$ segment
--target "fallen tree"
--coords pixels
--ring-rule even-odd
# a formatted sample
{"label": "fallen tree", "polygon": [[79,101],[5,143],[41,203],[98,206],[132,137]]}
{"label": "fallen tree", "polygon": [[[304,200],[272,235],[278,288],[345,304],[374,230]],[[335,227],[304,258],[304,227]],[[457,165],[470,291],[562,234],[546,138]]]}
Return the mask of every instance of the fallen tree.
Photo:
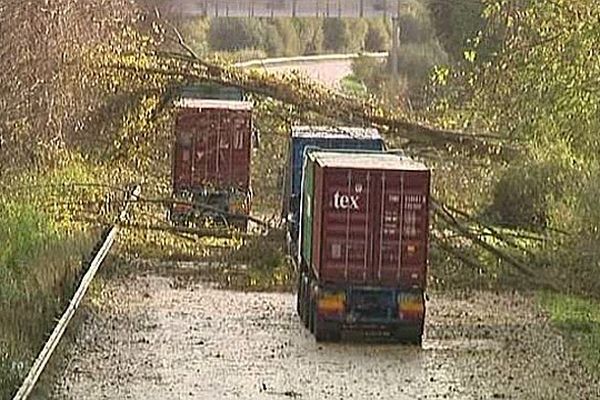
{"label": "fallen tree", "polygon": [[[160,28],[168,41],[176,44],[183,52],[160,50],[150,45],[141,49],[122,51],[117,54],[105,54],[92,58],[103,60],[97,67],[136,77],[160,77],[181,85],[190,85],[209,82],[236,87],[248,92],[272,98],[293,106],[301,112],[311,112],[343,123],[374,126],[386,131],[389,135],[404,139],[407,145],[418,147],[428,147],[453,151],[461,151],[482,155],[497,155],[510,156],[517,151],[517,147],[506,138],[498,135],[472,133],[443,129],[418,120],[402,110],[390,109],[374,98],[366,100],[347,96],[298,74],[277,75],[259,70],[244,70],[225,63],[203,60],[189,47],[175,27],[169,24],[168,28],[173,32],[173,36],[166,35],[167,29]],[[175,94],[171,89],[163,99],[170,102]],[[107,52],[105,47],[101,52]]]}

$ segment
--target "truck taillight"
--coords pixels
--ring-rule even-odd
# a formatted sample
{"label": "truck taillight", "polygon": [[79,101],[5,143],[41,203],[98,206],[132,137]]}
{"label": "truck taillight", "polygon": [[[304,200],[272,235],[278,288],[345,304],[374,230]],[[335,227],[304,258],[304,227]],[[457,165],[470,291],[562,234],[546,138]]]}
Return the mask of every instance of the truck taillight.
{"label": "truck taillight", "polygon": [[424,300],[421,293],[400,293],[397,298],[398,310],[398,317],[403,320],[419,320],[423,318],[425,310]]}
{"label": "truck taillight", "polygon": [[319,297],[318,304],[318,310],[319,314],[337,314],[335,315],[343,314],[344,310],[345,310],[346,296],[344,292],[322,292]]}

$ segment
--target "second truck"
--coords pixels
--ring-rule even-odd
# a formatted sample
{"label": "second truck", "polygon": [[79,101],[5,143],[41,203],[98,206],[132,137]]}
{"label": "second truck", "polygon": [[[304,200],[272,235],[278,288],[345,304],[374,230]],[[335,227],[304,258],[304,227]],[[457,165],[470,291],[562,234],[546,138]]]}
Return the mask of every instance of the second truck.
{"label": "second truck", "polygon": [[399,154],[379,151],[306,149],[302,177],[297,258],[299,272],[297,306],[301,319],[319,341],[338,341],[343,331],[356,329],[386,335],[402,342],[421,344],[425,314],[425,294],[428,253],[430,170],[423,164]]}

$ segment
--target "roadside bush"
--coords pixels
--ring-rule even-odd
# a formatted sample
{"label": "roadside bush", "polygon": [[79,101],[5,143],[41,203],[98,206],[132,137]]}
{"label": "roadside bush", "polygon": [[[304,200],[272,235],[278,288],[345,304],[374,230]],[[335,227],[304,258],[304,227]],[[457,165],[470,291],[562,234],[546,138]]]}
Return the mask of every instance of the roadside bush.
{"label": "roadside bush", "polygon": [[536,228],[550,227],[561,230],[572,229],[575,223],[573,210],[577,208],[576,204],[579,203],[579,209],[585,208],[580,200],[574,199],[582,199],[581,190],[588,185],[582,185],[587,179],[581,175],[585,168],[581,162],[577,162],[568,142],[557,140],[552,143],[544,143],[533,147],[529,153],[531,157],[513,161],[510,166],[500,173],[498,181],[492,191],[491,204],[484,213],[495,223],[509,227]]}
{"label": "roadside bush", "polygon": [[384,51],[388,49],[391,41],[390,28],[383,18],[374,19],[300,18],[213,18],[200,17],[179,21],[180,29],[189,45],[200,54],[210,50],[218,52],[234,52],[250,49],[264,50],[269,57],[319,54],[325,51],[330,52]]}
{"label": "roadside bush", "polygon": [[272,24],[267,24],[264,28],[265,35],[264,40],[264,45],[265,51],[268,56],[279,56],[285,52],[285,45],[283,40],[278,31],[277,27]]}
{"label": "roadside bush", "polygon": [[493,190],[492,203],[487,210],[488,218],[499,225],[517,228],[542,228],[548,225],[548,208],[547,199],[551,189],[547,183],[551,173],[547,165],[526,165],[519,163],[508,168],[502,175]]}
{"label": "roadside bush", "polygon": [[220,50],[233,51],[245,49],[255,49],[263,47],[265,37],[266,38],[264,26],[260,20],[252,18],[216,18],[212,20],[208,34],[208,38],[210,46],[213,50]]}
{"label": "roadside bush", "polygon": [[428,14],[423,10],[416,9],[413,13],[402,14],[399,19],[400,33],[400,41],[406,43],[425,43],[435,38],[435,31],[432,25]]}
{"label": "roadside bush", "polygon": [[398,58],[398,65],[400,74],[404,76],[408,82],[410,87],[413,92],[417,92],[421,90],[427,81],[432,69],[434,66],[443,65],[448,63],[448,57],[437,41],[430,41],[425,43],[407,43],[400,46]]}
{"label": "roadside bush", "polygon": [[349,75],[340,82],[341,86],[342,92],[355,97],[363,97],[368,95],[367,90],[365,85],[358,79],[353,75]]}
{"label": "roadside bush", "polygon": [[367,22],[363,19],[354,19],[346,18],[342,19],[336,18],[329,18],[324,20],[323,24],[324,40],[324,48],[329,51],[336,52],[356,52],[363,48],[365,38],[368,28]]}
{"label": "roadside bush", "polygon": [[[457,62],[462,60],[464,51],[469,47],[469,40],[476,38],[479,31],[484,30],[486,23],[483,14],[485,4],[483,1],[461,0],[455,0],[451,2],[428,2],[427,6],[430,10],[433,22],[437,35],[444,48],[449,54],[452,60]],[[493,48],[493,43],[486,43],[486,46],[478,46],[478,60],[482,60],[487,59]]]}
{"label": "roadside bush", "polygon": [[596,170],[585,179],[582,175],[572,179],[580,184],[578,190],[573,190],[571,186],[567,195],[552,211],[553,226],[560,228],[562,232],[560,245],[553,249],[552,256],[552,263],[555,267],[557,274],[557,279],[564,284],[571,293],[583,294],[600,299],[600,281],[597,277],[600,273],[600,209],[598,205],[600,197],[600,171]]}
{"label": "roadside bush", "polygon": [[200,17],[196,18],[190,18],[183,21],[179,24],[181,33],[185,38],[187,44],[198,54],[205,54],[209,49],[209,31],[212,24],[211,20],[206,17]]}
{"label": "roadside bush", "polygon": [[362,56],[352,61],[352,69],[354,77],[371,89],[378,89],[382,85],[386,78],[385,73],[385,63],[373,58]]}
{"label": "roadside bush", "polygon": [[[73,293],[74,285],[82,270],[82,262],[90,253],[99,231],[74,221],[83,200],[96,201],[104,195],[96,186],[86,186],[75,189],[60,186],[66,182],[73,182],[74,177],[80,182],[95,183],[94,175],[76,163],[51,173],[2,183],[5,190],[0,196],[0,258],[0,347],[0,398],[9,398],[28,370],[34,357],[54,325],[66,301]],[[101,210],[94,210],[94,214],[99,215]]]}
{"label": "roadside bush", "polygon": [[391,36],[387,26],[383,18],[368,19],[368,28],[364,42],[364,50],[374,52],[386,51],[390,49],[391,43]]}
{"label": "roadside bush", "polygon": [[296,31],[295,26],[291,23],[289,19],[279,18],[272,21],[265,21],[264,32],[264,48],[267,54],[272,57],[287,56],[294,56],[300,54],[302,51],[300,40]]}
{"label": "roadside bush", "polygon": [[280,39],[282,47],[271,55],[278,56],[282,56],[286,57],[300,55],[303,51],[303,47],[300,41],[299,35],[294,25],[290,19],[279,18],[274,20],[274,24],[277,34]]}
{"label": "roadside bush", "polygon": [[323,51],[324,41],[323,23],[321,19],[315,18],[298,18],[293,20],[299,39],[301,47],[301,54],[308,55],[318,54]]}

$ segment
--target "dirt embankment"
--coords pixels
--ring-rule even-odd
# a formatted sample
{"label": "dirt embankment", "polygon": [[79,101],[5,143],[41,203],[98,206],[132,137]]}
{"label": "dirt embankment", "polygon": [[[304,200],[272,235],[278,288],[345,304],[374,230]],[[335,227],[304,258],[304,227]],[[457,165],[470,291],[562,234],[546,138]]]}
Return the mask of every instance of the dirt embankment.
{"label": "dirt embankment", "polygon": [[249,293],[219,290],[205,283],[180,284],[174,277],[139,276],[111,282],[106,289],[107,304],[84,324],[64,378],[57,388],[57,398],[88,399],[109,398],[162,399],[267,399],[274,398],[331,399],[585,399],[600,398],[599,386],[588,379],[563,345],[563,341],[528,297],[520,295],[477,293],[465,295],[433,294],[428,306],[426,333],[423,349],[390,344],[344,343],[338,344],[317,344],[302,326],[294,312],[294,296],[289,293]]}

